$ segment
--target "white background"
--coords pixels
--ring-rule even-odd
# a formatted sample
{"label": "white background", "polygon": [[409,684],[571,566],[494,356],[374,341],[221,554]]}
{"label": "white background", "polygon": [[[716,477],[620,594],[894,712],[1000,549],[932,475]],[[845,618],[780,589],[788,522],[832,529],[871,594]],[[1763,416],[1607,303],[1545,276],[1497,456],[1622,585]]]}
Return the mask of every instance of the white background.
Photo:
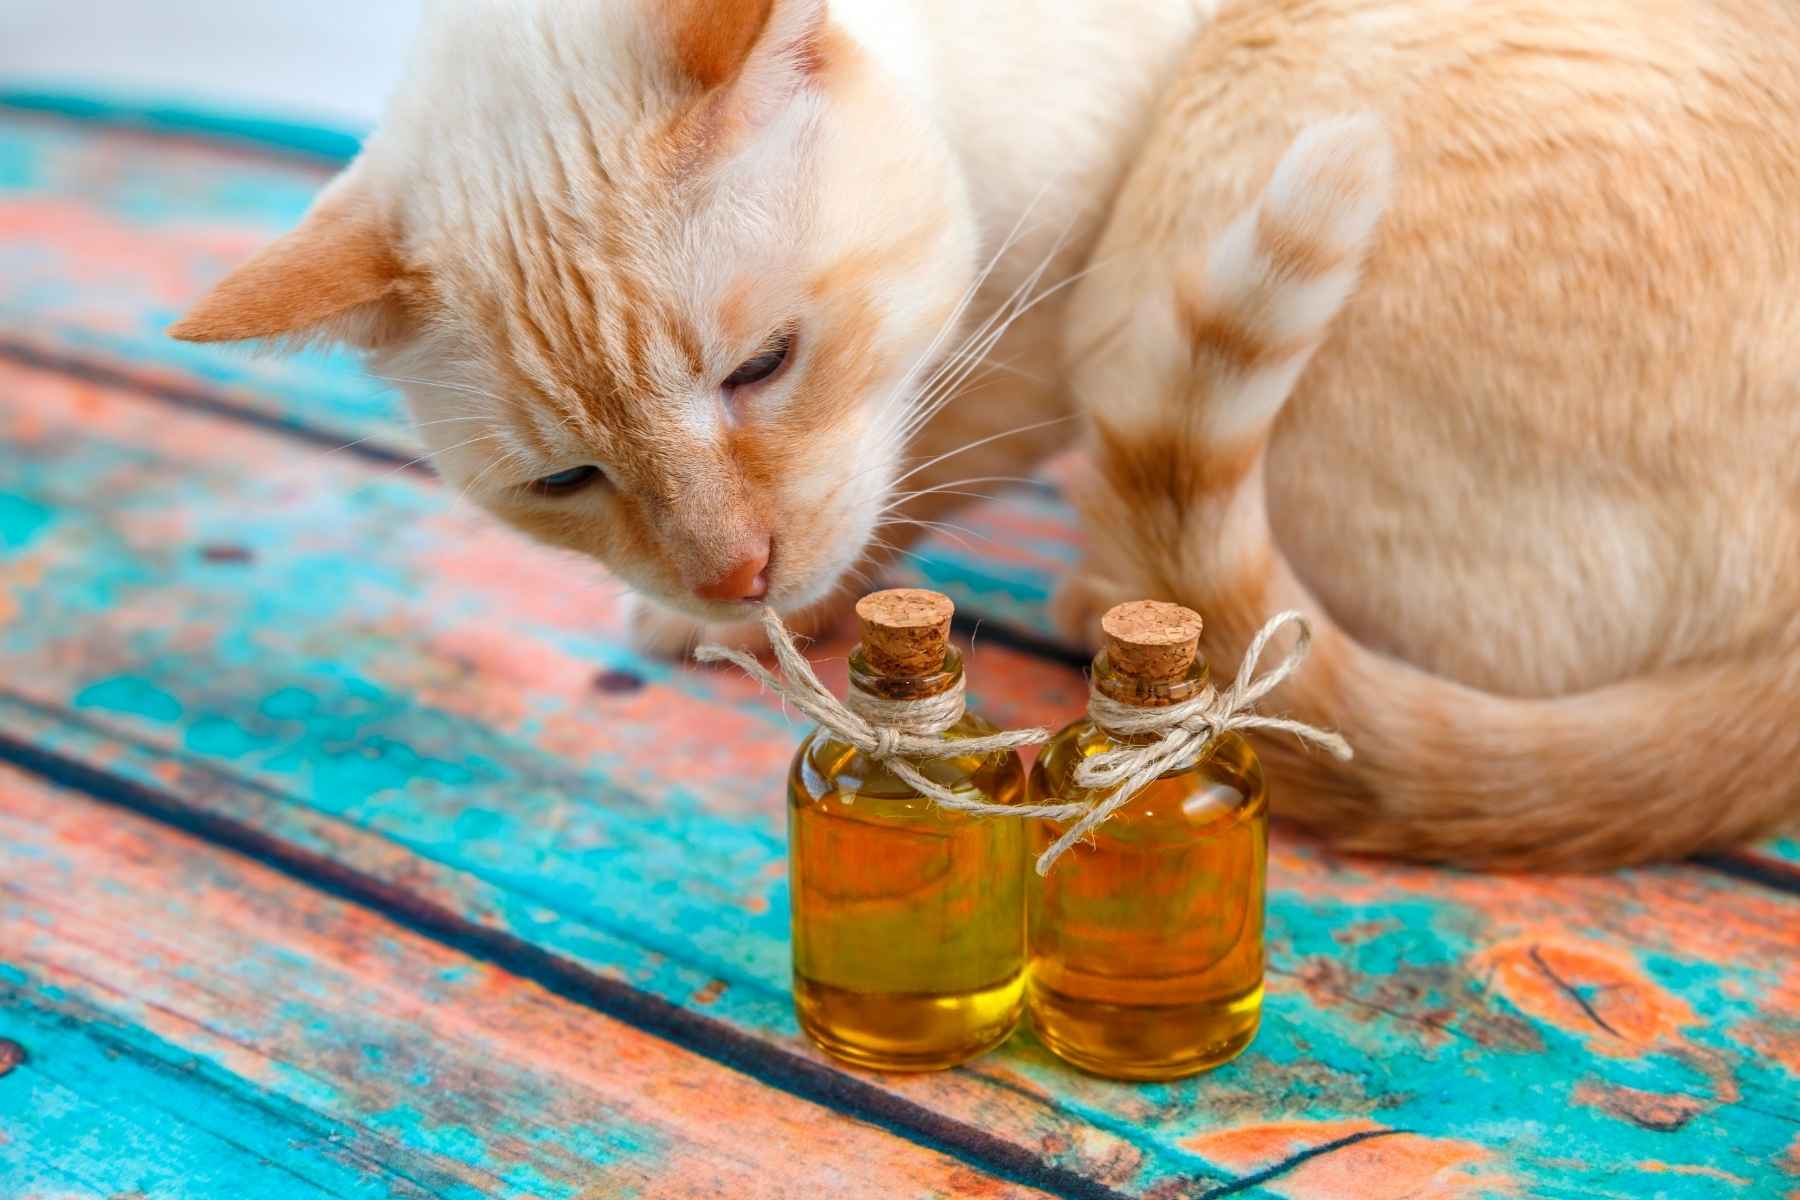
{"label": "white background", "polygon": [[420,0],[0,0],[0,88],[35,87],[143,101],[241,110],[360,129],[372,123],[398,75],[418,16]]}

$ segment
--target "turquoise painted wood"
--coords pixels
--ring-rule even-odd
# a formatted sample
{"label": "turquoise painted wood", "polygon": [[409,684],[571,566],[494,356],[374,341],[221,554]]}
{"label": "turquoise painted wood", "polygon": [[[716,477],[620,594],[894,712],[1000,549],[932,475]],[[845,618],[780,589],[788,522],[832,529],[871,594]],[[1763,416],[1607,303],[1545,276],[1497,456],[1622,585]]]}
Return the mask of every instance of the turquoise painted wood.
{"label": "turquoise painted wood", "polygon": [[942,1154],[769,1088],[350,905],[160,825],[0,769],[0,840],[10,848],[6,887],[0,895],[0,1035],[14,1064],[0,1079],[0,1193],[13,1200],[55,1196],[167,1196],[190,1200],[291,1200],[295,1197],[589,1200],[676,1195],[886,1197],[897,1193],[954,1200],[1044,1200],[1044,1192],[994,1178]]}
{"label": "turquoise painted wood", "polygon": [[[594,982],[591,1002],[685,1045],[773,1073],[807,1094],[828,1094],[833,1075],[797,1038],[788,1011],[779,780],[795,732],[741,679],[640,660],[623,647],[610,583],[504,535],[411,470],[389,400],[337,360],[241,367],[171,356],[154,329],[237,249],[195,249],[223,229],[247,244],[288,220],[253,200],[267,188],[304,199],[314,174],[193,145],[158,162],[159,142],[31,120],[0,126],[0,341],[15,350],[0,377],[0,727],[15,760],[282,861],[292,873],[418,920],[490,957]],[[1026,1037],[972,1068],[929,1078],[856,1081],[841,1102],[993,1161],[1036,1163],[1052,1191],[1080,1195],[1079,1181],[1131,1195],[1361,1195],[1404,1186],[1438,1195],[1754,1196],[1793,1186],[1800,1042],[1800,901],[1717,872],[1688,867],[1580,880],[1500,880],[1334,859],[1289,836],[1273,863],[1271,1020],[1245,1060],[1197,1082],[1137,1089],[1071,1075]],[[1027,489],[974,517],[1006,551],[934,542],[921,569],[979,614],[1039,628],[1049,578],[1071,552],[1057,502]],[[1079,707],[1083,684],[1073,671],[981,638],[970,665],[979,703],[1004,721],[1053,720]],[[392,463],[320,447],[369,430]],[[92,365],[127,371],[143,388],[93,383]],[[132,214],[134,192],[176,207]],[[21,368],[21,353],[57,369]]]}
{"label": "turquoise painted wood", "polygon": [[[0,435],[30,454],[14,481],[6,578],[19,615],[0,636],[0,654],[19,671],[7,692],[37,707],[42,744],[125,771],[107,740],[138,743],[146,782],[195,758],[237,778],[257,799],[240,812],[233,792],[208,803],[277,837],[326,817],[392,843],[372,865],[378,879],[407,885],[409,855],[467,871],[504,899],[509,930],[565,954],[578,945],[601,970],[645,971],[663,995],[801,1054],[787,1010],[779,780],[793,735],[737,676],[639,662],[620,650],[605,598],[570,585],[567,564],[497,533],[473,513],[445,513],[430,483],[355,460],[282,459],[280,438],[37,372],[0,373],[10,401]],[[1793,988],[1778,969],[1793,937],[1794,903],[1693,869],[1549,884],[1336,863],[1293,841],[1276,860],[1271,920],[1276,978],[1270,1025],[1246,1059],[1206,1079],[1146,1090],[1073,1077],[1026,1040],[969,1071],[897,1085],[937,1110],[1037,1147],[1052,1137],[1052,1161],[1131,1190],[1224,1183],[1244,1164],[1235,1136],[1262,1140],[1300,1120],[1315,1140],[1388,1127],[1537,1178],[1574,1143],[1593,1149],[1583,1171],[1558,1164],[1559,1175],[1601,1192],[1642,1163],[1722,1168],[1715,1159],[1683,1162],[1676,1149],[1769,1162],[1785,1144],[1794,1110],[1776,1052],[1792,1041]],[[976,651],[970,670],[1010,719],[1040,719],[1079,701],[1075,674],[992,646]],[[1723,1143],[1669,1138],[1703,1116],[1727,1130]],[[599,671],[643,681],[622,695],[593,687]],[[1734,906],[1750,912],[1725,943],[1717,912]],[[1020,1090],[1035,1101],[997,1117],[995,1096]],[[689,766],[672,780],[658,744]]]}

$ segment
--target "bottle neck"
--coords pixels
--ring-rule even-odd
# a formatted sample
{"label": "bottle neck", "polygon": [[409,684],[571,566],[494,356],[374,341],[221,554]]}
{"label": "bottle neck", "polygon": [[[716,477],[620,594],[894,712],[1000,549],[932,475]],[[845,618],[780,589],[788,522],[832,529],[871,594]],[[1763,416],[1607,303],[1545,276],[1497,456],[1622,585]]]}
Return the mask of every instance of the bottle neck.
{"label": "bottle neck", "polygon": [[963,680],[963,663],[960,653],[953,647],[946,647],[944,659],[936,670],[916,675],[895,675],[878,670],[871,662],[863,647],[859,644],[852,653],[849,662],[849,680],[852,690],[887,700],[898,701],[925,699],[946,694],[959,688]]}
{"label": "bottle neck", "polygon": [[[1197,658],[1187,672],[1177,679],[1149,679],[1115,670],[1105,652],[1101,652],[1092,663],[1092,682],[1096,691],[1116,703],[1142,709],[1156,709],[1182,703],[1200,696],[1209,687],[1210,671],[1205,661]],[[1146,742],[1155,740],[1155,734],[1120,734],[1107,730],[1108,734],[1123,742]],[[1105,731],[1104,722],[1095,721]]]}
{"label": "bottle neck", "polygon": [[920,736],[935,736],[956,727],[965,714],[964,679],[960,654],[949,648],[939,669],[922,675],[898,675],[882,672],[872,664],[861,645],[852,654],[850,662],[850,687],[844,703],[875,728],[889,729]]}

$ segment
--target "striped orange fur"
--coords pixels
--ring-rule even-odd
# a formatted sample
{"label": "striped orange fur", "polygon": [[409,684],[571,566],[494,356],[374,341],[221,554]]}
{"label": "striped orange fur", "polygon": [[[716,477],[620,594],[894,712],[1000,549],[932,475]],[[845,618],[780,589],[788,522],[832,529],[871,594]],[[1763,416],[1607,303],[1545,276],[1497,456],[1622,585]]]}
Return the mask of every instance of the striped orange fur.
{"label": "striped orange fur", "polygon": [[[1800,812],[1800,658],[1793,617],[1678,661],[1651,661],[1614,679],[1526,694],[1534,664],[1521,662],[1516,681],[1432,667],[1430,650],[1412,664],[1355,636],[1292,564],[1270,515],[1295,460],[1271,461],[1270,447],[1296,417],[1289,405],[1301,383],[1365,403],[1369,422],[1400,419],[1379,391],[1344,393],[1342,350],[1307,370],[1322,347],[1345,345],[1338,318],[1358,314],[1357,336],[1393,338],[1397,331],[1371,328],[1355,285],[1367,251],[1371,275],[1382,278],[1385,255],[1414,254],[1415,214],[1374,225],[1387,189],[1391,155],[1372,118],[1320,122],[1301,132],[1250,209],[1226,223],[1199,259],[1176,262],[1165,287],[1139,274],[1128,297],[1101,279],[1078,301],[1079,327],[1118,325],[1118,340],[1076,365],[1095,430],[1092,470],[1077,498],[1091,532],[1092,559],[1057,599],[1060,618],[1081,631],[1111,602],[1139,595],[1169,597],[1206,613],[1208,655],[1226,672],[1270,613],[1298,606],[1318,630],[1311,660],[1274,702],[1299,719],[1340,728],[1357,750],[1354,762],[1339,765],[1277,740],[1263,746],[1280,786],[1277,809],[1352,849],[1482,866],[1586,869],[1680,856],[1772,832]],[[1435,585],[1466,608],[1409,631],[1394,612],[1382,623],[1389,639],[1421,635],[1488,612],[1467,634],[1531,642],[1531,630],[1505,629],[1514,594],[1474,591],[1447,576]],[[1324,447],[1300,493],[1326,495],[1321,509],[1286,511],[1286,520],[1342,529],[1355,493],[1331,495],[1329,480],[1348,471]],[[1765,568],[1793,582],[1792,508],[1760,511],[1749,529],[1771,555]],[[1447,491],[1481,472],[1501,471],[1524,451],[1496,440],[1489,461],[1410,463],[1412,470]],[[1563,526],[1545,529],[1543,571],[1587,536],[1605,536],[1604,514],[1571,510]],[[1357,564],[1343,546],[1336,589],[1356,578],[1377,597],[1413,586],[1413,577],[1383,576],[1378,553]],[[1727,640],[1752,613],[1681,614],[1690,627]],[[1455,572],[1457,553],[1479,556],[1479,544],[1439,543],[1438,571]],[[1574,674],[1584,669],[1553,639],[1538,651]],[[1597,615],[1628,628],[1654,610],[1625,608]],[[1371,454],[1367,439],[1344,439],[1339,455]],[[1383,460],[1385,477],[1406,479],[1407,464]],[[1537,586],[1524,565],[1513,575],[1520,589]],[[1144,219],[1127,207],[1114,222]]]}

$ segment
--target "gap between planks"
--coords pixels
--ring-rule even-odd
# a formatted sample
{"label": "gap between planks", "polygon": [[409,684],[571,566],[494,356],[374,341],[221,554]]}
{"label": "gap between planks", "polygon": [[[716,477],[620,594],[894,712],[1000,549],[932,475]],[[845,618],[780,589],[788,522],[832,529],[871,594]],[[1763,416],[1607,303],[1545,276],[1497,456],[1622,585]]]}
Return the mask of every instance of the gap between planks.
{"label": "gap between planks", "polygon": [[580,967],[508,933],[472,924],[451,910],[233,820],[187,806],[179,797],[111,774],[99,768],[0,733],[0,760],[47,782],[153,820],[249,858],[332,897],[361,906],[406,929],[534,983],[559,997],[615,1019],[786,1093],[830,1107],[994,1175],[1071,1200],[1131,1200],[1129,1194],[1037,1158],[1025,1148],[886,1092],[867,1082],[790,1051],[760,1041],[725,1024]]}
{"label": "gap between planks", "polygon": [[[131,371],[96,362],[73,353],[48,350],[14,338],[0,337],[0,358],[25,367],[125,391],[166,404],[288,437],[333,453],[345,453],[437,482],[436,474],[424,461],[364,440],[348,443],[329,431],[292,418],[265,413],[236,404],[217,391],[198,385],[146,378]],[[1007,623],[960,611],[953,621],[958,633],[971,640],[981,636],[1000,646],[1043,661],[1079,670],[1089,667],[1089,656],[1077,649]],[[1800,868],[1752,849],[1697,856],[1686,861],[1690,866],[1794,896],[1800,896]]]}

